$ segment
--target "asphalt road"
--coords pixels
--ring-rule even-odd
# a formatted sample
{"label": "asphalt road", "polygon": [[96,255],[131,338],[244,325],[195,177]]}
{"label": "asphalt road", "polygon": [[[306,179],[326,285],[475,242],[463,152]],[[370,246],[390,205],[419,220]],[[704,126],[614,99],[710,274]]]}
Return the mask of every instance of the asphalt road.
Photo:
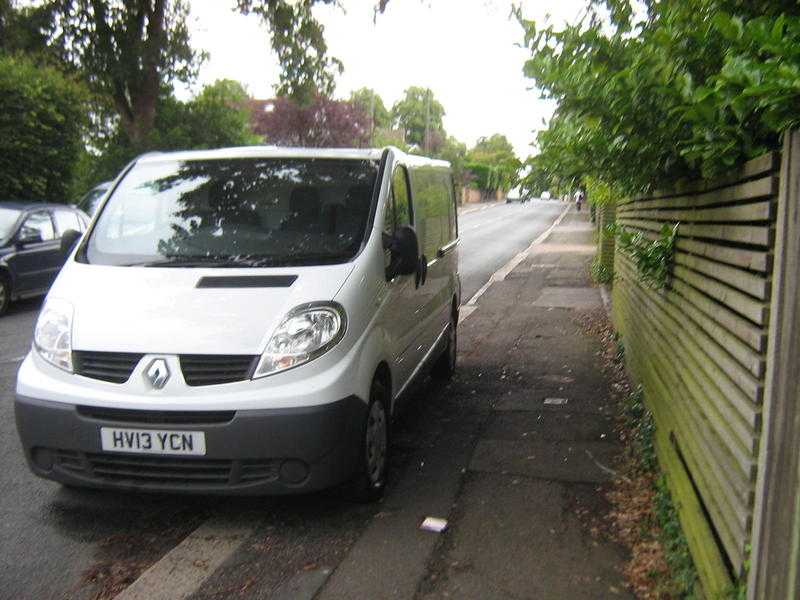
{"label": "asphalt road", "polygon": [[459,217],[459,235],[461,239],[460,254],[460,270],[462,281],[462,297],[464,302],[470,299],[486,282],[492,274],[518,253],[527,248],[532,241],[548,228],[565,207],[564,203],[553,201],[534,201],[524,204],[505,204],[493,205],[483,210],[469,211]]}
{"label": "asphalt road", "polygon": [[[16,435],[12,401],[17,367],[30,346],[33,327],[41,302],[30,300],[14,304],[0,322],[0,599],[96,599],[111,598],[210,516],[257,520],[254,542],[240,549],[233,563],[214,576],[195,598],[229,597],[233,590],[266,596],[297,572],[313,578],[315,571],[308,565],[335,564],[344,557],[374,515],[375,508],[350,505],[335,492],[303,498],[239,500],[120,494],[68,489],[32,476],[25,466]],[[492,273],[525,248],[550,225],[565,206],[557,202],[534,202],[523,205],[497,205],[464,213],[459,220],[462,243],[460,250],[463,297],[466,302],[488,279]],[[420,392],[420,400],[401,421],[394,438],[392,470],[395,482],[386,496],[401,511],[405,496],[396,491],[406,486],[422,451],[431,453],[442,433],[420,408],[442,391],[432,388]],[[256,564],[260,573],[270,572],[248,588]],[[444,447],[438,457],[446,457],[451,448]]]}

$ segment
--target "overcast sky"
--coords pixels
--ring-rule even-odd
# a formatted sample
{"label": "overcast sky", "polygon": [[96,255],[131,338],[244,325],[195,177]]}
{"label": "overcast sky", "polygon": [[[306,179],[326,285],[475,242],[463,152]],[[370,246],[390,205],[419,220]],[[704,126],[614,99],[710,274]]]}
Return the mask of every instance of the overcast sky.
{"label": "overcast sky", "polygon": [[[503,133],[511,140],[519,156],[524,159],[531,153],[532,131],[542,127],[542,119],[550,118],[552,103],[542,100],[522,73],[523,65],[530,52],[518,46],[524,34],[518,23],[509,17],[511,4],[509,0],[390,0],[386,12],[373,23],[373,10],[376,0],[340,0],[342,7],[318,6],[314,11],[324,25],[330,54],[343,61],[345,70],[337,82],[335,97],[346,98],[355,89],[366,86],[375,89],[390,108],[408,86],[417,85],[431,88],[446,110],[445,127],[449,133],[471,146],[481,136]],[[277,61],[270,49],[267,31],[256,17],[243,17],[232,12],[233,0],[192,0],[190,27],[194,46],[208,51],[211,56],[201,69],[198,86],[224,77],[241,81],[253,96],[261,98],[272,97],[278,70]],[[526,18],[543,20],[549,15],[554,22],[574,21],[585,4],[584,0],[521,0]]]}

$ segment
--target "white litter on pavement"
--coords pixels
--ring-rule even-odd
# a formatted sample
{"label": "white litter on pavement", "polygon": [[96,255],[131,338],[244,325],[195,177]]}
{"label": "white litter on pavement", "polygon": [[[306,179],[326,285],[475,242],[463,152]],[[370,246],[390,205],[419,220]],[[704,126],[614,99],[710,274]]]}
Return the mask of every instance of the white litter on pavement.
{"label": "white litter on pavement", "polygon": [[443,532],[447,527],[448,523],[449,522],[445,519],[434,517],[426,517],[420,525],[420,529],[424,531],[439,533]]}
{"label": "white litter on pavement", "polygon": [[564,405],[568,403],[568,399],[564,398],[547,398],[543,401],[545,405]]}

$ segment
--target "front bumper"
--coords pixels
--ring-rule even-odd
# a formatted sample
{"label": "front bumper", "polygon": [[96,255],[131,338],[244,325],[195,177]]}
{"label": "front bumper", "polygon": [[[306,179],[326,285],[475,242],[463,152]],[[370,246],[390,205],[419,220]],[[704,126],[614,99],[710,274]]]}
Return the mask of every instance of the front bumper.
{"label": "front bumper", "polygon": [[[29,466],[36,475],[71,485],[133,491],[244,495],[300,493],[319,490],[350,479],[358,462],[361,436],[366,415],[366,404],[355,395],[332,403],[312,407],[221,411],[167,411],[133,410],[83,406],[34,399],[17,394],[15,404],[17,428]],[[102,451],[100,437],[100,426],[105,426],[206,432],[206,455],[201,457],[156,456]]]}

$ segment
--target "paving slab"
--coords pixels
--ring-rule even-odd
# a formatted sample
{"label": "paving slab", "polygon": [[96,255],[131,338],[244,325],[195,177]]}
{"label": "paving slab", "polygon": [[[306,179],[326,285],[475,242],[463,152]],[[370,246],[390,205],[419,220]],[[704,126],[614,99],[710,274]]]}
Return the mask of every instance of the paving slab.
{"label": "paving slab", "polygon": [[611,477],[611,469],[618,451],[617,445],[609,442],[579,442],[568,440],[517,441],[490,439],[483,439],[478,442],[470,464],[469,470],[490,473],[509,473],[522,476],[556,480],[563,482],[599,483],[609,481]]}
{"label": "paving slab", "polygon": [[586,441],[603,442],[614,440],[614,417],[568,411],[568,402],[567,408],[559,410],[544,408],[538,411],[525,411],[521,413],[510,411],[497,412],[483,432],[483,437],[496,440],[521,441],[565,441],[582,442]]}
{"label": "paving slab", "polygon": [[589,534],[578,516],[582,511],[601,512],[605,509],[597,504],[603,501],[593,486],[569,484],[551,481],[521,479],[512,475],[491,474],[469,477],[465,485],[449,531],[445,535],[442,551],[420,587],[417,598],[427,600],[446,598],[465,600],[520,600],[524,599],[593,600],[612,598],[632,598],[621,585],[618,567],[623,558],[622,550],[614,544],[595,539]]}
{"label": "paving slab", "polygon": [[566,308],[590,310],[601,306],[602,302],[599,290],[593,287],[554,287],[548,286],[543,289],[540,295],[533,303],[534,306],[538,306],[558,308]]}

